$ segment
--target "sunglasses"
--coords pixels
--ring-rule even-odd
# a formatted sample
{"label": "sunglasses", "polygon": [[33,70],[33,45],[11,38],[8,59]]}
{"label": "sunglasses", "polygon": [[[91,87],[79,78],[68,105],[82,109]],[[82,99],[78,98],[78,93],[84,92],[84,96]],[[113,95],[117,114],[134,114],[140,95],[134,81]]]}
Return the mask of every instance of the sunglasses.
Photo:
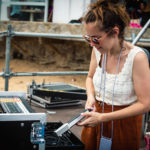
{"label": "sunglasses", "polygon": [[92,37],[87,35],[83,35],[84,39],[89,43],[91,43],[91,41],[95,44],[99,44],[100,42],[98,41],[102,38],[100,37]]}
{"label": "sunglasses", "polygon": [[110,33],[110,31],[106,33],[102,36],[98,37],[96,37],[87,35],[83,35],[83,37],[88,43],[92,43],[91,42],[95,44],[99,44],[103,41],[101,40],[104,40],[106,36]]}

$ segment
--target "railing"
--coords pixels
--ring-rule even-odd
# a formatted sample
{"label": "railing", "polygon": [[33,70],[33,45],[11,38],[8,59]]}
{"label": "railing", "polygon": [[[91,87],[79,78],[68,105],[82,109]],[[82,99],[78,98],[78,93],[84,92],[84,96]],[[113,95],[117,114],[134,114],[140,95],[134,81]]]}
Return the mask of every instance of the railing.
{"label": "railing", "polygon": [[[1,8],[2,0],[0,0],[0,11],[1,13]],[[0,21],[1,19],[1,14],[0,16]]]}
{"label": "railing", "polygon": [[[58,34],[54,34],[36,33],[31,33],[17,32],[13,32],[11,26],[12,25],[8,25],[8,28],[6,32],[0,32],[0,37],[5,36],[6,36],[6,48],[5,63],[5,65],[6,63],[4,72],[0,72],[0,76],[5,78],[5,91],[8,91],[9,79],[11,77],[16,76],[14,77],[23,76],[46,76],[63,75],[85,75],[89,72],[87,71],[81,71],[63,72],[32,72],[24,73],[26,72],[18,73],[20,72],[16,73],[11,72],[10,67],[9,69],[10,63],[10,58],[11,38],[14,36],[18,36],[35,37],[46,37],[60,39],[75,39],[84,40],[81,35],[74,35]],[[141,37],[144,33],[148,27],[150,23],[150,18],[142,29],[137,36],[134,34],[132,34],[132,38],[124,38],[129,41],[133,41],[132,44],[136,44],[139,41],[146,42],[150,42],[150,40],[148,39],[140,39]]]}

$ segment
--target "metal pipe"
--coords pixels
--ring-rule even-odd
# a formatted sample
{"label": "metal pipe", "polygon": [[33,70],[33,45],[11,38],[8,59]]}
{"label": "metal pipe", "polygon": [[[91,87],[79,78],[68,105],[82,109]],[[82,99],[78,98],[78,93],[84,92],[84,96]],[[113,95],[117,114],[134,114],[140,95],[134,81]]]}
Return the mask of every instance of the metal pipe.
{"label": "metal pipe", "polygon": [[10,67],[9,69],[10,61],[10,51],[11,37],[11,25],[8,25],[8,34],[6,38],[6,48],[5,61],[6,61],[5,64],[5,91],[8,91],[8,81],[9,83],[8,79],[9,81]]}
{"label": "metal pipe", "polygon": [[26,72],[28,73],[24,72],[16,72],[14,73],[12,72],[8,75],[4,73],[2,73],[1,71],[0,76],[4,77],[7,76],[11,77],[12,76],[18,77],[19,76],[56,76],[60,75],[58,76],[63,75],[87,75],[88,73],[88,71],[71,71],[69,72]]}
{"label": "metal pipe", "polygon": [[[82,35],[75,35],[61,34],[47,33],[38,33],[26,32],[28,33],[22,32],[13,32],[13,35],[16,36],[35,37],[46,37],[50,38],[63,39],[76,39],[83,40],[84,42],[84,37],[83,39]],[[143,38],[138,41],[140,42],[150,42],[150,39],[147,39]],[[134,34],[136,33],[132,33],[132,37],[131,38],[127,38],[126,36],[125,40],[129,41],[133,41],[133,34]],[[7,34],[7,32],[0,32],[0,37],[2,36],[6,36]]]}
{"label": "metal pipe", "polygon": [[136,36],[135,32],[134,34],[133,32],[131,35],[132,42],[133,42]]}
{"label": "metal pipe", "polygon": [[60,75],[58,76],[63,75],[87,75],[88,73],[88,71],[73,71],[71,72],[35,72],[21,73],[12,73],[13,76],[48,76],[46,75],[50,76],[48,75],[52,76],[55,76]]}
{"label": "metal pipe", "polygon": [[0,37],[7,36],[7,32],[0,32]]}
{"label": "metal pipe", "polygon": [[47,33],[38,33],[26,32],[28,33],[24,32],[13,32],[15,36],[19,36],[34,37],[45,37],[58,38],[63,39],[61,38],[70,39],[70,38],[77,39],[83,39],[82,35],[73,35],[61,34]]}
{"label": "metal pipe", "polygon": [[[61,34],[47,33],[38,33],[26,32],[28,33],[22,32],[13,32],[14,34],[14,36],[18,36],[33,37],[46,37],[50,38],[63,39],[77,39],[85,41],[84,40],[84,39],[82,35],[75,35]],[[148,39],[142,38],[144,39],[140,39],[139,42],[150,42],[150,39]],[[125,40],[129,41],[133,41],[133,37],[129,38],[125,38]]]}
{"label": "metal pipe", "polygon": [[138,34],[134,40],[133,40],[132,44],[135,45],[141,37],[145,32],[150,24],[150,19],[149,19],[142,29]]}
{"label": "metal pipe", "polygon": [[[149,39],[141,38],[143,39],[139,39],[138,42],[150,42],[150,39]],[[133,41],[133,35],[132,38],[125,38],[125,40],[129,41]]]}
{"label": "metal pipe", "polygon": [[0,76],[3,77],[4,77],[4,72],[0,72]]}
{"label": "metal pipe", "polygon": [[45,4],[44,13],[44,22],[47,22],[48,18],[48,11],[49,1],[47,0],[45,0]]}
{"label": "metal pipe", "polygon": [[1,10],[2,0],[0,0],[0,21],[1,19],[1,13],[2,15]]}

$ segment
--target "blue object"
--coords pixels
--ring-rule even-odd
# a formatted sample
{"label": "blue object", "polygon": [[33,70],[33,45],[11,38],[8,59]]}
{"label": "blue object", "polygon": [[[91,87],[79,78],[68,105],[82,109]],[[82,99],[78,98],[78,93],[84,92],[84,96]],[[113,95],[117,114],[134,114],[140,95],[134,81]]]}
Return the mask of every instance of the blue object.
{"label": "blue object", "polygon": [[31,139],[31,143],[36,144],[41,144],[45,143],[44,134],[45,136],[45,125],[40,122],[35,122],[32,124]]}
{"label": "blue object", "polygon": [[102,136],[100,140],[100,145],[99,150],[111,150],[112,142],[112,138],[109,138]]}
{"label": "blue object", "polygon": [[12,6],[12,13],[11,11],[10,16],[17,15],[15,14],[20,14],[21,13],[20,10],[21,6],[17,6],[16,5]]}

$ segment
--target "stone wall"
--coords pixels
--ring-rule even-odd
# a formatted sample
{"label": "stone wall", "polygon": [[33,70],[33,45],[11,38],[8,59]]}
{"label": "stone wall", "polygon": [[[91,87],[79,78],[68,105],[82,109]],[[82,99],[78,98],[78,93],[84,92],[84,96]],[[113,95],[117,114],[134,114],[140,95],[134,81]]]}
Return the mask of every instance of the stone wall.
{"label": "stone wall", "polygon": [[12,27],[14,31],[19,32],[27,32],[44,33],[49,33],[64,34],[68,34],[79,35],[84,32],[83,26],[79,24],[80,25],[76,24],[62,24],[54,23],[46,22],[48,23],[40,22],[31,22],[25,21],[27,22],[23,21],[1,21],[0,24],[0,31],[6,31],[7,29],[8,24],[10,24]]}
{"label": "stone wall", "polygon": [[[40,64],[46,64],[51,65],[55,64],[58,67],[62,68],[66,68],[74,70],[87,70],[89,64],[91,52],[91,47],[83,40],[78,39],[74,40],[75,39],[63,39],[51,38],[37,37],[33,37],[13,36],[11,42],[11,58],[25,59],[28,60],[34,61]],[[20,32],[46,33],[58,34],[75,35],[81,35],[85,32],[84,31],[83,25],[65,24],[61,24],[37,22],[7,21],[3,21],[5,22],[0,22],[0,32],[8,31],[7,30],[8,23],[9,24],[11,24],[13,31]],[[5,56],[6,37],[1,37],[0,40],[0,58],[4,58]],[[125,37],[131,37],[131,33],[133,32],[137,34],[141,30],[139,29],[134,29],[128,28],[125,32]],[[149,38],[150,34],[150,30],[148,29],[146,33],[143,36],[143,38]],[[145,46],[149,46],[149,42],[148,44],[147,42]],[[143,43],[138,43],[141,44]]]}
{"label": "stone wall", "polygon": [[[11,25],[14,31],[19,32],[26,32],[43,33],[52,33],[59,34],[76,35],[81,35],[85,32],[84,31],[83,25],[77,24],[62,24],[54,23],[46,22],[48,23],[41,22],[37,22],[13,21],[0,21],[0,32],[8,30],[7,29],[8,24],[12,24]],[[137,35],[141,29],[137,28],[127,28],[125,31],[125,37],[131,37],[131,34],[134,33]],[[145,38],[149,39],[150,37],[150,27],[144,34],[142,37]]]}
{"label": "stone wall", "polygon": [[[74,70],[88,70],[91,52],[91,47],[83,40],[78,40],[68,39],[70,40],[52,38],[36,37],[25,37],[19,36],[21,37],[14,36],[11,41],[11,58],[24,59],[34,61],[37,63],[45,65],[54,65],[59,68],[66,68]],[[13,31],[20,32],[26,32],[45,33],[49,33],[73,35],[78,35],[82,33],[83,33],[83,27],[79,25],[61,24],[44,23],[39,22],[39,23],[35,22],[31,23],[32,22],[0,22],[0,32],[3,32],[7,30],[8,23],[12,25]],[[0,37],[0,58],[4,58],[5,56],[5,49],[6,37],[2,37],[1,39]]]}

